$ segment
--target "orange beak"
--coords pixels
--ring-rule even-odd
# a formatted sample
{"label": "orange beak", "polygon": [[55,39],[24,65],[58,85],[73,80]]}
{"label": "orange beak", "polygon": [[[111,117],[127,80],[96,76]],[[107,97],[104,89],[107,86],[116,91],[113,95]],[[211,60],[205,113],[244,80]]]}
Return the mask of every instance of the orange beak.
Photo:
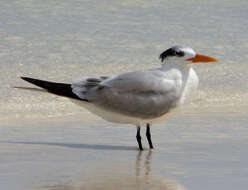
{"label": "orange beak", "polygon": [[199,54],[195,54],[197,55],[193,58],[185,59],[188,61],[192,61],[192,63],[205,62],[218,62],[218,60],[209,56]]}

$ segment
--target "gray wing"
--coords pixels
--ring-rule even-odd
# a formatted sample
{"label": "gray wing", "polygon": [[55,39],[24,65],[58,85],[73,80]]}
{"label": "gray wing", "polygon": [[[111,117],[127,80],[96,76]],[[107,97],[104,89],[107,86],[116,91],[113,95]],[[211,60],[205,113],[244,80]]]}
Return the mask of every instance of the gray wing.
{"label": "gray wing", "polygon": [[103,79],[97,78],[85,79],[76,83],[72,84],[72,88],[74,93],[81,98],[87,99],[91,102],[100,107],[109,111],[116,112],[129,116],[143,118],[151,118],[158,117],[166,113],[175,106],[179,98],[179,90],[175,84],[175,80],[170,77],[166,73],[159,70],[150,70],[148,71],[143,71],[127,73],[117,76],[107,77]]}
{"label": "gray wing", "polygon": [[86,99],[88,100],[93,98],[89,96],[89,93],[94,91],[99,88],[100,88],[102,82],[107,80],[112,77],[108,76],[101,76],[99,77],[95,77],[83,78],[71,84],[72,92],[77,95],[80,99]]}

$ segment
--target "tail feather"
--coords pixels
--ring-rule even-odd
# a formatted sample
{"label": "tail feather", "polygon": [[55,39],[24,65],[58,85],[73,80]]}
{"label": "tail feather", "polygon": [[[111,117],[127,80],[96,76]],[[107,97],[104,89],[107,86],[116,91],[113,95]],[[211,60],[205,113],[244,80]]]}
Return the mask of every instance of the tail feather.
{"label": "tail feather", "polygon": [[[21,77],[21,79],[22,79],[37,86],[47,90],[49,92],[57,95],[71,98],[81,100],[77,95],[72,92],[72,89],[71,84],[62,83],[58,83],[46,81],[32,78],[26,77]],[[88,101],[84,99],[82,99],[85,101]]]}
{"label": "tail feather", "polygon": [[28,87],[15,86],[11,87],[14,88],[24,90],[32,91],[45,92],[49,92],[47,90],[38,88]]}

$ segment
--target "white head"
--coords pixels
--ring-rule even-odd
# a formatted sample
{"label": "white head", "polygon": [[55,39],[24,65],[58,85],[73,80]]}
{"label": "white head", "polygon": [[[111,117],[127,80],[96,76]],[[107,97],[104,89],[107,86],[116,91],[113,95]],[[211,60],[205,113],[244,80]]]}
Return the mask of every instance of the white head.
{"label": "white head", "polygon": [[162,53],[159,58],[160,58],[162,63],[167,64],[167,63],[176,64],[181,66],[185,66],[191,63],[204,62],[216,62],[218,61],[214,58],[196,53],[192,48],[188,47],[177,46],[173,46]]}

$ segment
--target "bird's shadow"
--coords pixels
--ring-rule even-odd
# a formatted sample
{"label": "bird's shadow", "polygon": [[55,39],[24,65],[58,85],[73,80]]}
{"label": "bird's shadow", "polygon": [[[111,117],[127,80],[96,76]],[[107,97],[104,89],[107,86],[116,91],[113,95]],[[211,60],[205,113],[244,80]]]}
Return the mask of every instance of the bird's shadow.
{"label": "bird's shadow", "polygon": [[39,145],[56,146],[70,148],[83,149],[100,150],[138,150],[137,147],[131,146],[127,146],[113,145],[109,145],[93,144],[69,143],[51,142],[37,142],[29,141],[31,142],[19,141],[1,141],[1,143],[16,144],[20,144],[35,145]]}

